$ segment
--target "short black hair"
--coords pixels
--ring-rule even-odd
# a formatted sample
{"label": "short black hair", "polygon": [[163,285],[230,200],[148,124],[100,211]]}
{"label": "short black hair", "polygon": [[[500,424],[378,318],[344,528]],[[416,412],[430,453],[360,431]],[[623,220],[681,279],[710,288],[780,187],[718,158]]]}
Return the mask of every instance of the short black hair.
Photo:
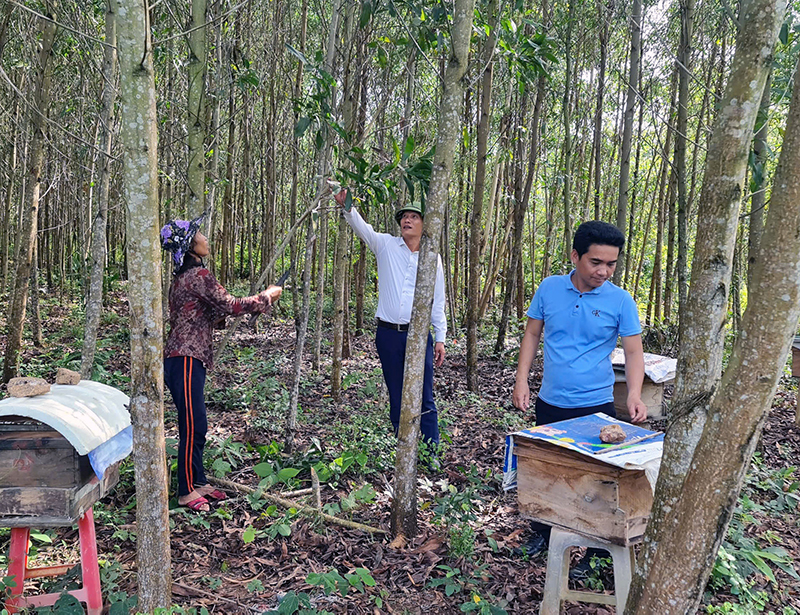
{"label": "short black hair", "polygon": [[592,244],[606,245],[617,247],[621,251],[625,243],[625,238],[622,232],[615,226],[611,224],[597,220],[592,220],[581,223],[576,231],[573,240],[573,249],[577,251],[580,259],[589,249]]}

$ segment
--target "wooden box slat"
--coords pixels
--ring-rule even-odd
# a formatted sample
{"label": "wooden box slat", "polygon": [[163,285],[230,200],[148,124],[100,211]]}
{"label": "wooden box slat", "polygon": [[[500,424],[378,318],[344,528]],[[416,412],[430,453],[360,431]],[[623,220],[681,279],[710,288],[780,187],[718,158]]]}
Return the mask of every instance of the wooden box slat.
{"label": "wooden box slat", "polygon": [[797,346],[793,345],[792,350],[792,377],[800,377],[800,350]]}
{"label": "wooden box slat", "polygon": [[17,487],[42,487],[65,488],[82,484],[91,477],[92,471],[87,457],[79,455],[66,438],[54,430],[40,431],[26,431],[0,431],[0,488]]}
{"label": "wooden box slat", "polygon": [[82,484],[67,488],[35,487],[20,487],[0,488],[0,527],[46,527],[69,526],[79,519],[81,515],[106,494],[119,481],[119,462],[107,469],[103,479],[99,482],[94,475]]}
{"label": "wooden box slat", "polygon": [[523,438],[515,438],[515,453],[517,457],[517,475],[519,507],[521,513],[538,521],[625,546],[637,541],[644,533],[652,504],[652,489],[643,470],[625,470],[592,459],[564,448]]}
{"label": "wooden box slat", "polygon": [[[665,418],[663,407],[664,393],[664,383],[656,383],[645,377],[642,388],[642,401],[647,407],[647,413],[648,419],[661,419]],[[614,385],[614,406],[618,419],[630,422],[630,415],[627,408],[627,384],[623,377],[621,381],[617,380]]]}

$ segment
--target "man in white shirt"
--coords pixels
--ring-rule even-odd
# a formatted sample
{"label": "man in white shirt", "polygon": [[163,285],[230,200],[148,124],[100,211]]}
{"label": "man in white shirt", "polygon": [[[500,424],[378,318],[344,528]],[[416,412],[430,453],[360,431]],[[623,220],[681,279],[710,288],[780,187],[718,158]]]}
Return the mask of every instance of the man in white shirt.
{"label": "man in white shirt", "polygon": [[[377,329],[375,341],[390,399],[390,418],[396,434],[399,426],[406,343],[414,296],[420,243],[423,225],[423,212],[419,203],[412,203],[400,208],[394,216],[400,226],[401,236],[396,237],[386,233],[378,233],[346,202],[347,191],[343,190],[335,196],[336,202],[341,206],[345,220],[375,255],[377,261],[379,293],[376,314]],[[433,365],[441,366],[444,360],[446,331],[444,278],[441,256],[438,260],[431,319],[435,335],[435,344],[429,332],[426,352],[420,427],[423,439],[433,444],[439,444],[438,416],[433,396]]]}

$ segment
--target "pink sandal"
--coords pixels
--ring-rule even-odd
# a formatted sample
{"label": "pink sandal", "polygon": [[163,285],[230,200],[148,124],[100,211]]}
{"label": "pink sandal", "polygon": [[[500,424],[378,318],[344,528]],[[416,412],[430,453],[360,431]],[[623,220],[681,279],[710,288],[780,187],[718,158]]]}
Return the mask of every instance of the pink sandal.
{"label": "pink sandal", "polygon": [[223,501],[229,498],[223,490],[215,489],[205,494],[205,497],[209,498],[216,501]]}
{"label": "pink sandal", "polygon": [[203,506],[208,506],[209,504],[208,500],[205,497],[201,496],[200,497],[185,503],[181,505],[187,507],[190,509],[197,512],[208,512],[207,510],[203,510]]}

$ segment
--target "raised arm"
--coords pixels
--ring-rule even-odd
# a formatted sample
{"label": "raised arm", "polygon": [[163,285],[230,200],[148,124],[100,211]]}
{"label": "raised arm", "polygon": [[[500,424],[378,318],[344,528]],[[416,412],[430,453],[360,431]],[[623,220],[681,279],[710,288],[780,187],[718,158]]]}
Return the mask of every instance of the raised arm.
{"label": "raised arm", "polygon": [[346,221],[351,227],[356,235],[363,240],[372,252],[377,254],[381,247],[386,236],[375,231],[371,225],[366,222],[352,205],[347,205],[347,195],[348,191],[345,188],[335,195],[334,199],[341,208],[344,217]]}
{"label": "raised arm", "polygon": [[281,287],[271,286],[257,295],[243,298],[237,298],[228,293],[225,289],[208,270],[203,269],[198,275],[197,279],[200,286],[197,290],[197,296],[204,302],[211,306],[215,313],[230,315],[237,315],[243,313],[262,313],[267,311],[274,301],[279,298],[282,291]]}
{"label": "raised arm", "polygon": [[539,345],[544,324],[543,320],[529,318],[527,322],[520,348],[515,384],[513,392],[513,402],[514,406],[523,411],[527,411],[530,403],[530,393],[528,381],[529,373]]}

